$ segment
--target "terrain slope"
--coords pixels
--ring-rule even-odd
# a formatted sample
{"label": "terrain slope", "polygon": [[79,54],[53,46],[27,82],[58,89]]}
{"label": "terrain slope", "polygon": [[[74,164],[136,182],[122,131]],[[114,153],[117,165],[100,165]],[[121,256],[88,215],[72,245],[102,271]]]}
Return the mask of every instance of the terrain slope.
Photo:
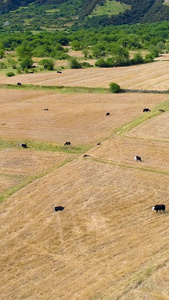
{"label": "terrain slope", "polygon": [[[169,299],[168,279],[169,257],[169,189],[168,122],[169,94],[137,93],[112,94],[107,92],[103,93],[67,92],[38,87],[26,86],[17,87],[15,82],[8,78],[6,82],[14,85],[1,87],[0,136],[0,265],[0,299],[9,300],[68,300],[116,300]],[[83,84],[94,86],[94,70],[84,70],[82,74],[68,70],[59,75],[59,80],[65,85],[79,86]],[[98,70],[98,86],[102,86],[101,78],[105,80],[105,88],[112,80],[113,72],[117,75],[128,68],[102,69],[102,78]],[[27,84],[34,78],[34,84],[42,82],[41,74],[29,74],[14,79]],[[151,67],[159,64],[154,62],[147,73],[149,84],[158,76],[159,68],[151,69]],[[166,211],[157,213],[151,209],[155,204],[166,204]],[[54,212],[55,205],[64,207],[63,211]],[[43,74],[43,84],[48,85],[47,74]],[[141,156],[142,161],[138,162],[134,160],[135,155]],[[27,143],[28,149],[21,148],[21,143]],[[50,73],[48,79],[56,77],[56,73]],[[71,141],[71,146],[64,146],[65,141]],[[137,88],[140,79],[135,73]],[[149,108],[150,112],[142,113],[145,107]],[[6,80],[1,76],[1,83]],[[132,87],[126,83],[125,88]]]}

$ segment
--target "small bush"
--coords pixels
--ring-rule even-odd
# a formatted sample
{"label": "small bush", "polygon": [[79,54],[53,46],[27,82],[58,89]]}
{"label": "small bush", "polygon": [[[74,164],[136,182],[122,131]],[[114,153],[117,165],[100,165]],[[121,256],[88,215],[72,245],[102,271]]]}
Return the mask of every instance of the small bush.
{"label": "small bush", "polygon": [[135,53],[133,57],[133,59],[131,59],[131,63],[134,65],[140,64],[144,63],[144,60],[141,54],[142,53],[137,52],[139,53]]}
{"label": "small bush", "polygon": [[102,67],[109,67],[109,65],[103,58],[99,58],[95,63],[95,66]]}
{"label": "small bush", "polygon": [[145,63],[148,63],[153,62],[154,59],[152,55],[150,54],[146,54],[144,60]]}
{"label": "small bush", "polygon": [[82,62],[81,65],[83,68],[87,68],[92,66],[90,63],[86,62]]}
{"label": "small bush", "polygon": [[81,68],[81,64],[77,61],[76,57],[70,57],[69,61],[69,65],[70,69],[77,69]]}
{"label": "small bush", "polygon": [[4,62],[0,62],[0,69],[5,69],[6,68],[6,64],[5,66]]}
{"label": "small bush", "polygon": [[54,68],[54,61],[51,59],[44,59],[40,61],[39,64],[39,65],[43,65],[44,69],[49,70],[53,70]]}
{"label": "small bush", "polygon": [[11,72],[9,72],[5,74],[7,75],[5,76],[10,77],[15,76],[15,73]]}
{"label": "small bush", "polygon": [[110,83],[109,87],[110,85],[110,91],[113,93],[119,93],[120,91],[120,86],[118,84],[114,83]]}
{"label": "small bush", "polygon": [[22,72],[20,67],[16,67],[18,68],[15,70],[17,70],[17,74],[21,74]]}

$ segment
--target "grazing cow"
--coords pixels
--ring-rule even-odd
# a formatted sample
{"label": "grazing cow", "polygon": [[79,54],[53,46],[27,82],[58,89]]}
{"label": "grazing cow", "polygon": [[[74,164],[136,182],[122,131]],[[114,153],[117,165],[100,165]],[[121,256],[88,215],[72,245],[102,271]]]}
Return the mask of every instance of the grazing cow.
{"label": "grazing cow", "polygon": [[110,115],[109,111],[108,113],[107,111],[106,116]]}
{"label": "grazing cow", "polygon": [[42,110],[47,111],[50,109],[46,108]]}
{"label": "grazing cow", "polygon": [[156,213],[158,213],[158,211],[162,211],[160,210],[165,211],[165,205],[163,204],[159,204],[161,205],[155,205],[153,208],[152,206],[152,210],[156,210]]}
{"label": "grazing cow", "polygon": [[143,112],[150,112],[150,109],[149,108],[145,108],[144,107]]}
{"label": "grazing cow", "polygon": [[60,71],[58,71],[56,72],[61,74],[63,72]]}
{"label": "grazing cow", "polygon": [[97,145],[101,145],[100,141],[99,143],[98,141]]}
{"label": "grazing cow", "polygon": [[89,157],[91,156],[86,154],[84,155],[82,156],[84,157]]}
{"label": "grazing cow", "polygon": [[64,207],[62,206],[58,206],[54,207],[54,210],[57,211],[63,211],[64,209]]}
{"label": "grazing cow", "polygon": [[71,142],[65,142],[64,146],[70,146],[71,144]]}
{"label": "grazing cow", "polygon": [[134,159],[136,161],[141,161],[141,157],[139,156],[135,156]]}
{"label": "grazing cow", "polygon": [[21,86],[21,83],[19,82],[16,84],[19,86]]}
{"label": "grazing cow", "polygon": [[161,112],[165,112],[165,110],[161,109],[158,110]]}
{"label": "grazing cow", "polygon": [[27,145],[28,144],[22,143],[21,146],[23,148],[28,148]]}

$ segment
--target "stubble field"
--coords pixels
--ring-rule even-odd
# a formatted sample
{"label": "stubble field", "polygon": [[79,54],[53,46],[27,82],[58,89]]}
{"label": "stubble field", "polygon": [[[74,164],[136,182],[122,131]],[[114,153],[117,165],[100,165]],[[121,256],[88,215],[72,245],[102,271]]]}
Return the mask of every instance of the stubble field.
{"label": "stubble field", "polygon": [[[118,127],[131,121],[142,113],[143,107],[148,106],[152,109],[158,104],[168,99],[168,95],[154,95],[148,94],[144,96],[140,94],[121,94],[117,95],[109,94],[58,94],[47,91],[32,91],[18,90],[14,91],[10,89],[9,90],[1,89],[1,102],[0,122],[1,126],[0,135],[0,139],[19,140],[23,141],[28,140],[58,143],[62,145],[68,140],[74,145],[86,145],[95,143],[101,139],[107,137]],[[48,107],[48,111],[43,110]],[[109,116],[105,115],[109,112]]]}
{"label": "stubble field", "polygon": [[[4,198],[0,210],[1,263],[0,292],[1,299],[10,300],[68,300],[127,300],[131,299],[140,300],[144,299],[149,300],[169,299],[168,283],[169,251],[169,227],[168,198],[169,190],[168,125],[168,95],[142,94],[63,94],[41,90],[1,89],[0,136],[1,141],[0,160],[0,191]],[[31,148],[32,141],[61,145],[69,139],[73,144],[66,149],[67,153],[60,151],[43,151]],[[151,210],[152,206],[161,203],[166,204],[166,212],[157,214]],[[88,152],[72,154],[73,145],[88,146]],[[29,149],[21,149],[19,144],[22,140],[30,144]],[[64,211],[54,212],[53,206],[63,205]],[[142,114],[143,107],[150,107],[151,113]],[[134,161],[134,155],[141,155],[143,162]],[[159,113],[159,107],[165,107],[165,113]],[[107,70],[107,78],[112,76],[111,70]],[[82,85],[81,76],[76,85]],[[8,191],[16,186],[18,188],[10,193]],[[20,81],[26,80],[23,74]],[[63,83],[69,85],[66,78]],[[26,183],[18,187],[19,182]],[[89,80],[93,78],[92,71]]]}
{"label": "stubble field", "polygon": [[21,82],[24,84],[32,84],[50,86],[59,86],[100,87],[108,88],[111,81],[119,84],[123,89],[131,89],[154,90],[168,90],[169,86],[168,81],[168,74],[169,62],[167,54],[164,61],[164,57],[162,57],[156,62],[147,64],[125,67],[111,68],[102,68],[72,69],[66,69],[62,71],[62,75],[55,72],[46,73],[23,74],[19,75],[9,78],[5,77],[5,75],[0,77],[0,83],[5,83],[16,84],[17,82]]}

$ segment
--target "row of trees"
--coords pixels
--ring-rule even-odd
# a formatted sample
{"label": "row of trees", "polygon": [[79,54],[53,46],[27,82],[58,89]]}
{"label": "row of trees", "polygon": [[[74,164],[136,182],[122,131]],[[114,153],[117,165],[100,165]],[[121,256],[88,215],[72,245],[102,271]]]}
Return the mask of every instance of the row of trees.
{"label": "row of trees", "polygon": [[6,31],[5,33],[0,33],[1,46],[6,50],[15,50],[17,46],[21,45],[25,41],[34,52],[35,52],[36,56],[44,56],[48,55],[54,57],[60,51],[66,54],[66,50],[62,47],[64,46],[71,45],[72,49],[77,50],[81,50],[89,47],[93,47],[93,51],[98,48],[104,48],[99,50],[109,51],[109,49],[117,46],[115,45],[121,46],[129,50],[142,49],[147,49],[151,45],[156,45],[160,42],[167,44],[169,37],[169,22],[161,22],[163,23],[151,24],[140,24],[128,26],[129,25],[117,26],[112,26],[101,28],[102,27],[97,28],[83,29],[75,31],[71,30],[67,31],[61,31],[49,32],[45,31],[41,32],[33,33],[30,31],[22,32],[24,33]]}
{"label": "row of trees", "polygon": [[[20,68],[24,70],[32,67],[33,63],[32,57],[39,57],[44,58],[41,63],[42,66],[47,69],[52,69],[53,59],[70,59],[69,52],[70,47],[74,50],[82,50],[83,54],[85,58],[97,58],[96,66],[103,67],[110,67],[114,66],[135,64],[149,62],[151,61],[161,53],[165,51],[169,52],[169,45],[168,41],[169,37],[169,22],[164,22],[159,24],[136,25],[130,26],[117,26],[97,29],[92,27],[90,30],[66,31],[57,31],[52,33],[48,32],[33,33],[29,31],[22,33],[14,33],[0,34],[0,59],[4,56],[5,51],[15,51],[17,54]],[[80,64],[76,61],[70,60],[70,67],[89,67],[90,65],[86,63]],[[143,58],[139,52],[144,49],[150,52]],[[128,52],[132,50],[138,51],[131,60]],[[10,60],[13,68],[17,68],[18,64],[14,61]]]}

